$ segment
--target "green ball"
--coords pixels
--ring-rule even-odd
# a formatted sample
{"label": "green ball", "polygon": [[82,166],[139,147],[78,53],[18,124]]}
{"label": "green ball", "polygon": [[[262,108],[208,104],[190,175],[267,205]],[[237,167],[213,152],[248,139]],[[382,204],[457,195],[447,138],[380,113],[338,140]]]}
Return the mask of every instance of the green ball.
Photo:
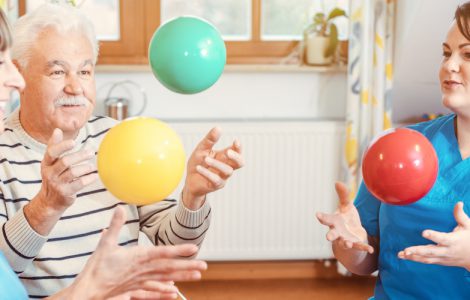
{"label": "green ball", "polygon": [[149,49],[149,60],[151,68],[155,76],[164,86],[173,91],[184,94],[192,94],[200,92],[212,86],[218,79],[222,73],[226,62],[226,50],[224,42],[218,31],[211,24],[204,20],[196,17],[185,16],[176,18],[162,25],[154,34],[150,42]]}

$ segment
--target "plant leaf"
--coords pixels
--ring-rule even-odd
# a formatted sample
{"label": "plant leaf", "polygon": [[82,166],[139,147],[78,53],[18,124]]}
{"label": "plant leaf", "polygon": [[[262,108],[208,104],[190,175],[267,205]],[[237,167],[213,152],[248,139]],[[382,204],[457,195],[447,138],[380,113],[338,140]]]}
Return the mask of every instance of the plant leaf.
{"label": "plant leaf", "polygon": [[326,21],[325,18],[325,14],[320,12],[318,13],[316,13],[313,18],[313,22],[316,24],[321,24],[325,22]]}
{"label": "plant leaf", "polygon": [[329,40],[329,44],[327,48],[325,50],[324,55],[325,57],[329,57],[333,55],[334,54],[338,44],[338,31],[336,25],[333,23],[331,23],[329,27],[330,34],[329,35],[330,39]]}
{"label": "plant leaf", "polygon": [[346,15],[345,11],[339,8],[334,8],[330,13],[327,19],[327,21],[329,21],[337,17],[344,16],[346,17]]}

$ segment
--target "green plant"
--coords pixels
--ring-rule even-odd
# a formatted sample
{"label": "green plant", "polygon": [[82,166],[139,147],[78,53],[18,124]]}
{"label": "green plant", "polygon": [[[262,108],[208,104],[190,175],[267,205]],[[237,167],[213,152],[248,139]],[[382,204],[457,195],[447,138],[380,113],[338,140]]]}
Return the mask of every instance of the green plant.
{"label": "green plant", "polygon": [[[345,11],[339,8],[335,8],[328,14],[328,18],[323,12],[316,13],[313,18],[313,23],[309,25],[305,31],[305,35],[312,31],[316,32],[319,36],[329,37],[329,44],[325,51],[324,56],[329,57],[333,55],[337,47],[338,43],[338,31],[337,27],[333,22],[334,19],[342,16],[347,17]],[[307,36],[305,36],[306,41]]]}

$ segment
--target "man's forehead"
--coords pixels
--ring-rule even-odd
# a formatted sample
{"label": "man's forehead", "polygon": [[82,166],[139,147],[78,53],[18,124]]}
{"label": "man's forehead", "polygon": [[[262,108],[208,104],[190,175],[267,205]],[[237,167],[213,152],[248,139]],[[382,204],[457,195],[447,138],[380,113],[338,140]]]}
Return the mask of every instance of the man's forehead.
{"label": "man's forehead", "polygon": [[[74,65],[75,63],[73,64],[65,60],[55,59],[54,59],[46,62],[46,65],[48,68],[56,66],[66,67],[70,67]],[[80,67],[88,66],[93,66],[93,62],[91,59],[87,59],[78,63],[79,68]]]}

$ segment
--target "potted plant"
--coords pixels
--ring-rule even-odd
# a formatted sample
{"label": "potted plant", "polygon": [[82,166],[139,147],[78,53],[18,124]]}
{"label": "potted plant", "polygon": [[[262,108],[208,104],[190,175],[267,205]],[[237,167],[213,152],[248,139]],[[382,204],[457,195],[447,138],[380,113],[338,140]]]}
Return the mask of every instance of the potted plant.
{"label": "potted plant", "polygon": [[316,13],[313,18],[313,22],[304,30],[304,43],[305,63],[312,65],[328,65],[332,63],[338,44],[338,31],[337,26],[332,22],[335,18],[343,16],[346,17],[345,11],[339,8],[335,8],[327,15],[322,12]]}

